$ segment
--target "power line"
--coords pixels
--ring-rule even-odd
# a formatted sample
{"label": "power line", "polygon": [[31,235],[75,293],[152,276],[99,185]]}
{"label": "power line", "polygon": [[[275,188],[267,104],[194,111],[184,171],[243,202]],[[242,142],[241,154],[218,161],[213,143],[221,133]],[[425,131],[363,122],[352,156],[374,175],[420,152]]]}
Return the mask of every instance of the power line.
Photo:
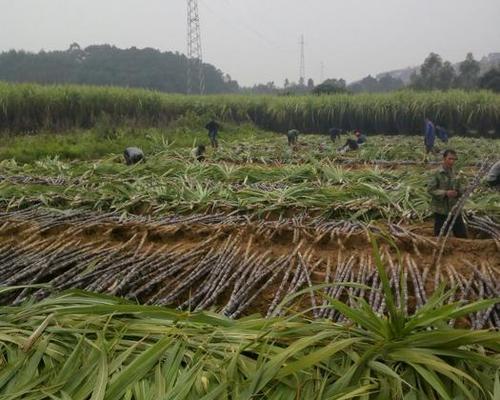
{"label": "power line", "polygon": [[[205,86],[203,68],[200,22],[198,6],[198,0],[187,0],[187,55],[188,59],[187,80],[187,93],[192,94],[196,92],[200,94],[204,94]],[[198,90],[195,90],[195,85],[197,79],[198,83]]]}
{"label": "power line", "polygon": [[[254,37],[259,39],[266,44],[272,49],[281,50],[281,46],[280,46],[275,42],[271,40],[264,34],[258,31],[245,21],[241,19],[237,21],[234,20],[235,14],[231,19],[223,16],[220,11],[215,10],[209,5],[207,1],[200,0],[200,4],[204,7],[218,19],[222,22],[229,26],[229,25],[243,32],[252,34]],[[224,0],[229,7],[231,7],[231,3],[226,0]]]}

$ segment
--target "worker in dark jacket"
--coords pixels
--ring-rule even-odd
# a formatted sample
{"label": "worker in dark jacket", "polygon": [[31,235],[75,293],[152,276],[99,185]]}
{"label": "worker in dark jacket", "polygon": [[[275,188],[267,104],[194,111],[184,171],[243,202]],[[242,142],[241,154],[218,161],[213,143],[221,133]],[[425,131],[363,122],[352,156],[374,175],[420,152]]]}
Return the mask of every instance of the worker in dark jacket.
{"label": "worker in dark jacket", "polygon": [[201,162],[205,160],[205,153],[206,149],[205,145],[201,144],[192,149],[191,154],[195,160]]}
{"label": "worker in dark jacket", "polygon": [[297,145],[298,141],[299,131],[296,129],[292,129],[287,132],[288,145],[291,146],[295,147]]}
{"label": "worker in dark jacket", "polygon": [[220,128],[220,126],[216,121],[212,120],[204,127],[208,130],[208,134],[212,147],[216,149],[218,146],[217,135]]}
{"label": "worker in dark jacket", "polygon": [[354,137],[352,138],[347,139],[346,143],[341,147],[337,150],[341,153],[345,153],[349,151],[355,151],[359,149],[359,147],[366,143],[366,136],[362,134],[358,129],[354,133]]}
{"label": "worker in dark jacket", "polygon": [[487,183],[491,186],[500,187],[500,160],[493,165],[488,174],[486,179]]}
{"label": "worker in dark jacket", "polygon": [[356,130],[354,133],[355,137],[356,137],[356,141],[358,145],[362,145],[366,143],[367,140],[366,135],[362,134],[360,130]]}
{"label": "worker in dark jacket", "polygon": [[329,129],[329,135],[332,142],[336,142],[341,136],[342,130],[334,127],[334,128]]}
{"label": "worker in dark jacket", "polygon": [[[431,208],[434,214],[434,235],[438,236],[443,226],[451,211],[459,199],[463,194],[463,187],[460,181],[455,174],[453,167],[457,159],[457,153],[453,150],[446,150],[443,155],[443,162],[441,167],[433,173],[428,183],[428,191],[432,199],[431,204]],[[460,238],[467,238],[467,230],[461,214],[459,214],[452,228],[454,235]]]}
{"label": "worker in dark jacket", "polygon": [[435,127],[433,123],[430,119],[426,118],[425,121],[425,127],[424,142],[426,154],[426,159],[428,154],[432,152],[434,147],[436,135],[435,131]]}
{"label": "worker in dark jacket", "polygon": [[124,154],[125,161],[127,165],[132,165],[144,160],[144,154],[142,150],[136,147],[130,147],[125,149]]}

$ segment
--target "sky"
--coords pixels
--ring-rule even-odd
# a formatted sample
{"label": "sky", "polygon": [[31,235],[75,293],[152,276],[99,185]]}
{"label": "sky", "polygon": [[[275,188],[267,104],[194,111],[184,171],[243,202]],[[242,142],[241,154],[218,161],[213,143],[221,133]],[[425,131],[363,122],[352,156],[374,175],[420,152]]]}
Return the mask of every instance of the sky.
{"label": "sky", "polygon": [[[431,51],[454,63],[463,60],[467,52],[472,52],[477,59],[492,52],[500,52],[500,0],[199,0],[204,61],[213,64],[243,85],[274,81],[277,86],[282,86],[284,80],[297,81],[299,77],[300,53],[299,39],[303,33],[305,40],[305,62],[306,76],[318,81],[322,78],[345,78],[349,83],[367,75],[421,64]],[[111,44],[121,48],[136,47],[151,47],[163,51],[186,52],[186,0],[0,0],[0,52],[18,48],[30,51],[67,49],[75,41],[83,47],[93,44]]]}

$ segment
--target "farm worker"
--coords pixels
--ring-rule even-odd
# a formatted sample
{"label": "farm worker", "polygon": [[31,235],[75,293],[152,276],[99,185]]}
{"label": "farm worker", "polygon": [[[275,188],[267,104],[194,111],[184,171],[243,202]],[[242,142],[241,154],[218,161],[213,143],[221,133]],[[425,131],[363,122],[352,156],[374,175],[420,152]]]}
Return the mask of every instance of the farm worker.
{"label": "farm worker", "polygon": [[125,149],[124,154],[125,161],[127,165],[132,165],[144,160],[144,154],[142,150],[136,147],[129,147]]}
{"label": "farm worker", "polygon": [[362,145],[367,142],[366,141],[366,136],[361,134],[360,130],[356,130],[354,134],[354,138],[350,138],[346,141],[345,145],[337,150],[341,153],[345,153],[349,151],[354,151],[358,150],[360,145]]}
{"label": "farm worker", "polygon": [[298,139],[299,131],[295,129],[292,129],[287,132],[288,145],[290,146],[294,146],[297,145]]}
{"label": "farm worker", "polygon": [[204,152],[205,154],[206,149],[205,145],[201,144],[192,149],[191,154],[195,160],[201,162],[205,160]]}
{"label": "farm worker", "polygon": [[220,129],[220,125],[212,119],[204,128],[208,130],[208,134],[211,144],[213,148],[218,148],[218,143],[217,138],[218,130]]}
{"label": "farm worker", "polygon": [[433,150],[435,141],[436,134],[435,133],[435,127],[431,120],[427,118],[425,120],[425,126],[424,143],[426,152],[426,156],[427,155]]}
{"label": "farm worker", "polygon": [[332,142],[334,142],[338,139],[340,139],[340,134],[341,136],[342,130],[338,128],[333,128],[329,129],[329,135]]}
{"label": "farm worker", "polygon": [[500,160],[493,165],[488,174],[486,180],[488,185],[493,186],[500,187]]}
{"label": "farm worker", "polygon": [[[450,149],[443,152],[443,162],[441,167],[433,173],[428,183],[428,191],[431,196],[431,208],[434,215],[434,235],[439,236],[440,231],[454,206],[463,194],[463,187],[459,179],[455,174],[453,167],[457,159],[457,153]],[[467,238],[467,230],[461,214],[459,214],[452,228],[454,235],[460,238]]]}
{"label": "farm worker", "polygon": [[365,144],[367,139],[365,135],[360,132],[360,130],[356,130],[354,134],[356,138],[356,141],[358,145],[362,145]]}
{"label": "farm worker", "polygon": [[448,143],[448,133],[444,127],[437,125],[436,126],[436,134],[439,139],[444,143]]}

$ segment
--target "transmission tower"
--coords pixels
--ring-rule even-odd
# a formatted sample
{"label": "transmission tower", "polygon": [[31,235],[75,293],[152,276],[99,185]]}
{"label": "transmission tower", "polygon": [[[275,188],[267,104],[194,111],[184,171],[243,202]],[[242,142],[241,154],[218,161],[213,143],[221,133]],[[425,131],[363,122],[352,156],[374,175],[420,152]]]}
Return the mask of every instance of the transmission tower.
{"label": "transmission tower", "polygon": [[299,84],[301,85],[305,85],[305,55],[304,48],[305,44],[304,39],[304,35],[301,35],[301,38],[299,43],[300,45],[300,63],[299,80]]}
{"label": "transmission tower", "polygon": [[188,59],[187,82],[187,90],[188,94],[196,94],[194,93],[204,94],[205,87],[203,68],[201,38],[200,21],[198,7],[198,0],[187,0],[187,55]]}

